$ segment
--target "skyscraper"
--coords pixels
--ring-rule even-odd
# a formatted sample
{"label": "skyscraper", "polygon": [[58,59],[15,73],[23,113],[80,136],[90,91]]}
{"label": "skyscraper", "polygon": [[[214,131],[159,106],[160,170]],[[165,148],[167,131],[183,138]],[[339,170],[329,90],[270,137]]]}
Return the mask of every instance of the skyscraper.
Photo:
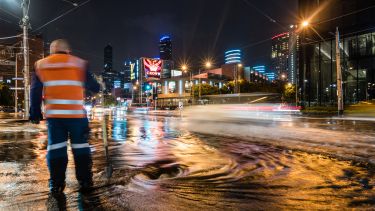
{"label": "skyscraper", "polygon": [[287,31],[286,33],[282,33],[277,35],[272,38],[272,45],[271,60],[272,64],[271,69],[275,70],[277,75],[278,75],[279,79],[284,80],[288,79],[287,78],[288,72],[289,42],[289,37],[290,35]]}
{"label": "skyscraper", "polygon": [[117,74],[114,70],[113,72],[113,50],[111,45],[107,45],[104,49],[104,70],[102,74],[104,83],[105,83],[105,92],[109,93],[112,89],[114,86],[114,82],[117,76]]}
{"label": "skyscraper", "polygon": [[162,37],[161,38],[159,44],[160,55],[160,59],[165,60],[172,60],[172,44],[170,36],[164,36]]}
{"label": "skyscraper", "polygon": [[298,54],[300,46],[300,41],[299,36],[297,31],[298,27],[299,26],[293,25],[291,25],[290,28],[289,36],[290,36],[289,40],[288,51],[289,51],[288,58],[288,72],[287,76],[288,82],[293,83],[291,84],[296,84],[297,82],[298,68],[299,70],[298,64],[299,60],[299,56]]}
{"label": "skyscraper", "polygon": [[297,54],[299,47],[299,37],[296,31],[298,26],[292,25],[290,27],[290,31],[283,33],[277,35],[272,38],[272,47],[271,60],[272,64],[271,69],[273,69],[280,80],[284,80],[294,84],[296,83],[296,77],[298,70],[298,54]]}
{"label": "skyscraper", "polygon": [[112,46],[108,44],[104,49],[104,70],[105,72],[112,71],[113,65],[113,50]]}

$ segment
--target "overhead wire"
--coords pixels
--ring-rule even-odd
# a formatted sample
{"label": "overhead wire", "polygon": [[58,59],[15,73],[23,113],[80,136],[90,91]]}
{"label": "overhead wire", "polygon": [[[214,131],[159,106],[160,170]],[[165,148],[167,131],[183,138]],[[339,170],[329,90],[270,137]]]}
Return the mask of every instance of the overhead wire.
{"label": "overhead wire", "polygon": [[262,15],[271,22],[278,25],[279,26],[284,29],[286,28],[285,26],[280,23],[278,22],[280,21],[275,21],[277,20],[273,18],[264,11],[259,8],[254,4],[252,3],[248,0],[243,0],[244,3],[249,6],[253,8],[259,13]]}
{"label": "overhead wire", "polygon": [[[336,20],[347,16],[352,15],[365,11],[369,9],[375,8],[375,5],[368,7],[351,12],[346,14],[329,19],[323,20],[319,22],[312,24],[321,24]],[[271,40],[272,40],[272,38],[268,38],[266,39],[252,43],[251,43],[240,48],[240,49],[244,49],[258,45],[265,43]],[[372,28],[369,28],[352,32],[344,34],[340,35],[342,36],[347,36],[352,34],[359,33],[375,29],[375,27],[370,27]],[[311,43],[316,43],[321,41],[319,39],[318,41],[310,42]],[[245,1],[247,0],[242,0]],[[320,38],[322,39],[321,36]]]}
{"label": "overhead wire", "polygon": [[3,40],[16,38],[22,36],[22,34],[17,34],[19,35],[8,36],[4,37],[0,37],[0,40]]}
{"label": "overhead wire", "polygon": [[20,19],[20,17],[19,17],[15,14],[4,9],[0,7],[0,10],[9,15],[15,18]]}
{"label": "overhead wire", "polygon": [[92,0],[88,0],[80,4],[75,7],[72,8],[51,20],[42,25],[34,30],[32,31],[34,32],[38,31],[50,24],[58,20],[68,14],[76,10],[80,7],[83,6],[91,1]]}
{"label": "overhead wire", "polygon": [[329,19],[324,20],[316,23],[316,24],[320,24],[328,22],[335,20],[351,15],[359,13],[365,11],[369,9],[375,8],[375,5],[374,5],[358,10],[352,12],[339,16]]}

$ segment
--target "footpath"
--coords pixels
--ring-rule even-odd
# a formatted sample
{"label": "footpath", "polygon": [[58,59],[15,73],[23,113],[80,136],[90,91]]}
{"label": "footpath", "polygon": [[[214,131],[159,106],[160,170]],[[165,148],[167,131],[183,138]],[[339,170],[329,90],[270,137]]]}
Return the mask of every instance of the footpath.
{"label": "footpath", "polygon": [[310,117],[329,117],[333,119],[359,120],[368,121],[375,121],[375,101],[368,101],[366,102],[361,102],[357,104],[353,105],[345,106],[344,115],[340,117],[337,114],[337,107],[315,107],[307,108],[301,111],[303,115],[303,116]]}

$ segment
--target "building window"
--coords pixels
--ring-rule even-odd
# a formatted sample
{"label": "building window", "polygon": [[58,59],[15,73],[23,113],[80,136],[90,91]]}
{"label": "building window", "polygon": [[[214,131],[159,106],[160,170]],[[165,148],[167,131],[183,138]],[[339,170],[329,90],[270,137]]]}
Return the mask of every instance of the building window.
{"label": "building window", "polygon": [[157,92],[158,94],[162,94],[162,87],[161,83],[157,83]]}
{"label": "building window", "polygon": [[174,81],[170,81],[168,85],[168,89],[169,93],[175,93],[176,91],[176,82]]}
{"label": "building window", "polygon": [[184,84],[185,89],[185,93],[186,91],[187,93],[190,92],[191,88],[190,83],[189,81],[185,81],[185,86]]}

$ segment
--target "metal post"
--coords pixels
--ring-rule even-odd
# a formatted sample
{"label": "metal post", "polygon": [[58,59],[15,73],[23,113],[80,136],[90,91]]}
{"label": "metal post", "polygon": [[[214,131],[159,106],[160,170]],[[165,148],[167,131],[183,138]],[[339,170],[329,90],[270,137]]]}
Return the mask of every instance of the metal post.
{"label": "metal post", "polygon": [[298,83],[296,78],[295,84],[295,88],[296,86],[295,91],[296,92],[295,95],[296,106],[298,106]]}
{"label": "metal post", "polygon": [[18,99],[17,95],[18,83],[17,84],[18,80],[18,72],[17,74],[18,68],[18,55],[16,52],[15,67],[15,91],[14,95],[15,93],[15,99],[14,97],[15,103],[15,113],[18,113]]}
{"label": "metal post", "polygon": [[201,103],[201,74],[200,76],[201,72],[201,69],[199,69],[199,103]]}
{"label": "metal post", "polygon": [[194,83],[192,77],[192,72],[190,72],[190,87],[191,85],[190,89],[192,101],[192,106],[194,104],[195,98],[194,94],[195,94],[194,90],[195,86],[194,88]]}
{"label": "metal post", "polygon": [[340,43],[340,39],[339,30],[337,26],[336,29],[336,60],[337,78],[337,91],[338,109],[338,115],[343,115],[344,111],[343,99],[342,80],[341,61],[340,49],[339,45]]}
{"label": "metal post", "polygon": [[29,72],[29,54],[28,33],[29,21],[28,12],[29,4],[29,0],[23,0],[22,2],[23,16],[22,20],[23,36],[23,46],[24,66],[24,103],[25,113],[24,118],[28,120],[29,114],[29,102],[30,100],[29,96],[30,92],[29,77],[30,77]]}
{"label": "metal post", "polygon": [[234,80],[234,91],[235,95],[237,93],[239,93],[238,80],[238,64],[235,65]]}
{"label": "metal post", "polygon": [[[155,93],[153,93],[154,104],[155,108],[155,112],[157,109],[157,101],[158,97],[157,88],[157,83],[154,83],[153,86],[155,84]],[[154,98],[155,95],[157,97]],[[154,89],[153,90],[154,92]]]}

